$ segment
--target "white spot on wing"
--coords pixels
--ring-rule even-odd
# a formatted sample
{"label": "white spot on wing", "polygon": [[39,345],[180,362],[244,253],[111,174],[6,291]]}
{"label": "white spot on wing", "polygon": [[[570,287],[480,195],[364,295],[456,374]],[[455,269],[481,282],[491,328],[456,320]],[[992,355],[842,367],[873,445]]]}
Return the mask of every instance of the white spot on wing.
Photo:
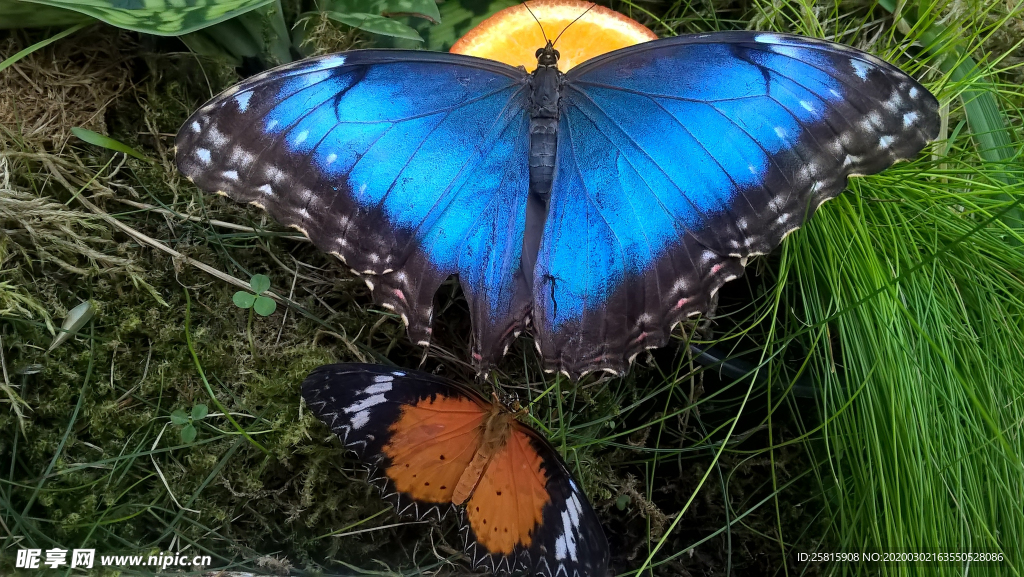
{"label": "white spot on wing", "polygon": [[918,114],[915,112],[909,112],[903,116],[903,127],[908,128],[918,119]]}
{"label": "white spot on wing", "polygon": [[302,130],[296,137],[293,144],[300,144],[305,141],[309,134],[308,130]]}
{"label": "white spot on wing", "polygon": [[386,382],[378,382],[368,387],[363,391],[366,395],[370,395],[370,396],[391,391],[392,389],[391,380]]}
{"label": "white spot on wing", "polygon": [[253,93],[252,91],[247,91],[237,95],[234,99],[237,105],[240,112],[245,112]]}
{"label": "white spot on wing", "polygon": [[779,42],[780,38],[776,35],[772,34],[759,34],[753,39],[757,42],[762,43],[773,44]]}
{"label": "white spot on wing", "polygon": [[238,180],[239,177],[237,171],[233,170],[228,170],[230,171],[225,171],[222,173],[224,177],[233,180]]}
{"label": "white spot on wing", "polygon": [[196,150],[196,156],[202,160],[203,162],[208,164],[211,160],[211,155],[209,150],[201,148]]}
{"label": "white spot on wing", "polygon": [[362,410],[354,415],[351,420],[351,425],[353,429],[359,429],[367,424],[369,420],[369,410]]}
{"label": "white spot on wing", "polygon": [[375,394],[350,405],[343,410],[348,414],[357,413],[387,401],[383,394]]}
{"label": "white spot on wing", "polygon": [[856,75],[863,80],[866,80],[869,72],[871,71],[872,67],[860,61],[855,59],[851,59],[850,63]]}

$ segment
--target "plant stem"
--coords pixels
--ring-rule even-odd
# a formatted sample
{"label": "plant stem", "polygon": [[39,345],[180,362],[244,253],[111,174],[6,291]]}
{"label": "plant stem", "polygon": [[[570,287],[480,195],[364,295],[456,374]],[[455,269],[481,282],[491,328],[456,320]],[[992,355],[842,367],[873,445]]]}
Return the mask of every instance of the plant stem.
{"label": "plant stem", "polygon": [[250,306],[247,327],[247,334],[250,346],[250,349],[253,360],[255,360],[256,355],[255,351],[255,347],[251,329],[254,313],[254,308]]}

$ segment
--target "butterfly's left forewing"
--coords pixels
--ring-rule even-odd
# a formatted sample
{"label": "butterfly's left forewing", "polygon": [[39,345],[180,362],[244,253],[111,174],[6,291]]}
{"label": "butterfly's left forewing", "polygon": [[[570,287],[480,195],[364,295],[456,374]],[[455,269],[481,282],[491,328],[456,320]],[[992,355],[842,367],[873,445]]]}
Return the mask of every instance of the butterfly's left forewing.
{"label": "butterfly's left forewing", "polygon": [[742,273],[747,257],[772,251],[788,233],[799,227],[823,201],[838,195],[851,175],[876,173],[900,159],[910,159],[938,134],[938,101],[911,77],[873,56],[837,44],[800,37],[749,32],[735,32],[672,38],[649,42],[600,56],[567,72],[563,87],[558,150],[549,211],[535,269],[533,328],[547,367],[575,375],[598,368],[622,372],[637,352],[664,344],[674,324],[689,315],[710,310],[717,289]]}
{"label": "butterfly's left forewing", "polygon": [[391,371],[376,365],[337,364],[319,367],[308,376],[302,387],[303,398],[316,416],[369,466],[371,480],[400,513],[419,519],[428,516],[440,519],[451,509],[452,496],[458,482],[481,442],[481,425],[489,409],[479,395],[449,382],[419,373],[413,377],[400,370]]}
{"label": "butterfly's left forewing", "polygon": [[434,294],[444,280],[456,273],[469,303],[479,358],[496,359],[525,319],[531,299],[520,266],[529,178],[528,91],[526,72],[500,63],[457,55],[412,51],[359,50],[302,61],[254,77],[223,93],[191,116],[178,134],[176,159],[179,169],[203,189],[262,206],[278,221],[304,231],[319,249],[337,255],[366,280],[376,300],[406,321],[411,339],[422,344],[430,340]]}

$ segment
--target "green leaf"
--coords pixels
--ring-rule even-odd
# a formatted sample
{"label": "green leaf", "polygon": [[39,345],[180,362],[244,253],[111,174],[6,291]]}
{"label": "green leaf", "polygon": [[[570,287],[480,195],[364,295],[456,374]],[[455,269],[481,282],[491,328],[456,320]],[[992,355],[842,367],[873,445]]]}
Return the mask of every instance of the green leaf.
{"label": "green leaf", "polygon": [[433,25],[438,23],[442,20],[435,0],[385,0],[383,14],[390,17],[399,16],[415,16],[429,20]]}
{"label": "green leaf", "polygon": [[14,0],[0,0],[0,29],[43,28],[72,25],[83,23],[95,22],[95,20],[86,15],[69,10],[40,5],[33,3]]}
{"label": "green leaf", "polygon": [[73,308],[68,314],[61,327],[61,331],[56,334],[47,352],[52,351],[68,339],[73,336],[92,319],[95,314],[96,310],[88,300]]}
{"label": "green leaf", "polygon": [[73,10],[101,20],[115,27],[162,36],[175,36],[198,30],[229,19],[268,4],[274,0],[64,0],[27,0],[35,3]]}
{"label": "green leaf", "polygon": [[152,160],[141,153],[117,140],[101,134],[85,129],[77,127],[72,127],[71,132],[80,139],[88,143],[115,151],[120,152],[152,164]]}
{"label": "green leaf", "polygon": [[271,282],[268,276],[261,274],[255,274],[250,281],[250,285],[255,294],[260,294],[270,289]]}
{"label": "green leaf", "polygon": [[321,10],[325,13],[335,12],[341,14],[373,14],[378,15],[382,14],[385,9],[385,0],[325,0],[321,5]]}
{"label": "green leaf", "polygon": [[420,35],[412,28],[395,20],[368,13],[359,13],[343,14],[335,12],[328,12],[326,16],[347,25],[380,35],[422,41]]}
{"label": "green leaf", "polygon": [[197,435],[197,430],[192,424],[188,424],[182,428],[181,433],[181,440],[185,443],[190,444],[196,439]]}
{"label": "green leaf", "polygon": [[517,4],[517,0],[463,0],[459,1],[447,1],[439,6],[440,23],[435,25],[423,20],[407,19],[409,24],[424,38],[425,45],[415,44],[405,40],[393,40],[388,46],[398,48],[416,48],[421,46],[427,50],[447,52],[457,40],[488,17],[501,10]]}
{"label": "green leaf", "polygon": [[201,420],[207,416],[209,412],[207,405],[203,404],[197,404],[192,408],[191,415],[192,419],[195,421]]}
{"label": "green leaf", "polygon": [[178,425],[183,425],[188,424],[189,420],[187,415],[183,409],[177,409],[171,413],[170,417],[173,424]]}
{"label": "green leaf", "polygon": [[255,300],[253,307],[256,313],[264,317],[269,316],[276,310],[276,302],[272,299],[263,296],[259,296]]}
{"label": "green leaf", "polygon": [[293,61],[291,37],[278,2],[249,12],[240,16],[179,37],[194,52],[207,56],[228,60],[232,65],[241,66],[243,59],[255,59],[246,65],[251,67],[268,68]]}
{"label": "green leaf", "polygon": [[235,305],[243,309],[252,308],[256,300],[256,295],[243,291],[238,291],[233,295],[232,299]]}
{"label": "green leaf", "polygon": [[261,52],[258,41],[250,37],[246,28],[239,23],[237,19],[232,19],[198,31],[180,36],[183,43],[193,52],[200,55],[228,60],[229,64],[235,67],[241,66],[243,58],[257,58]]}

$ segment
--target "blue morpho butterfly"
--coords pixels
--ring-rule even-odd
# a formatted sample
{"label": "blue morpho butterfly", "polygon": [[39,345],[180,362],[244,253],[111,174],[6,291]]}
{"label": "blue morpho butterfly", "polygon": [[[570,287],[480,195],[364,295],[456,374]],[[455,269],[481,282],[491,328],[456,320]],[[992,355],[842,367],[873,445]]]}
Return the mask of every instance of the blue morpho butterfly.
{"label": "blue morpho butterfly", "polygon": [[651,41],[598,56],[564,73],[557,70],[558,52],[550,42],[539,50],[536,72],[470,56],[405,50],[360,50],[304,60],[255,76],[217,96],[188,120],[177,136],[177,167],[201,188],[264,207],[277,220],[305,232],[318,248],[338,256],[366,281],[378,303],[402,316],[415,343],[429,343],[435,291],[451,275],[457,275],[470,307],[474,332],[473,359],[481,370],[494,364],[521,330],[529,326],[546,367],[575,377],[592,370],[623,372],[638,352],[665,344],[675,323],[713,307],[717,289],[742,273],[748,257],[769,252],[825,202],[842,192],[850,175],[872,174],[918,154],[939,132],[938,101],[914,79],[876,57],[839,44],[790,35],[746,31],[690,35]]}

